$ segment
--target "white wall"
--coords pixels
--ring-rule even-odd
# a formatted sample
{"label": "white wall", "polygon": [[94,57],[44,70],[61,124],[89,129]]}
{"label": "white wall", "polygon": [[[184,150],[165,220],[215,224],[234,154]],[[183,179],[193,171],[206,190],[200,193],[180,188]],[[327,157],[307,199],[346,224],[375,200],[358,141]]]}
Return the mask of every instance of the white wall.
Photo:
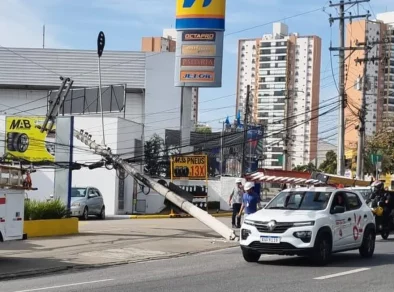
{"label": "white wall", "polygon": [[[236,178],[232,177],[224,177],[219,180],[208,180],[208,199],[210,202],[215,201],[220,201],[220,210],[230,210],[230,206],[228,204],[229,198],[235,186],[235,182]],[[138,196],[138,200],[146,200],[146,214],[155,214],[160,212],[164,207],[164,197],[155,192],[156,191],[151,190],[149,194],[145,195],[141,193]],[[206,186],[206,181],[200,181],[190,180],[188,184],[192,186]],[[180,182],[173,182],[178,185]],[[168,184],[170,180],[166,180]]]}
{"label": "white wall", "polygon": [[[92,186],[96,187],[102,192],[106,207],[107,215],[118,214],[117,203],[118,196],[117,191],[117,177],[115,171],[104,168],[89,170],[87,167],[82,169],[73,171],[72,180],[72,186]],[[142,126],[120,118],[105,118],[105,122],[106,128],[105,132],[106,142],[111,148],[115,154],[129,153],[125,158],[134,155],[135,146],[134,139],[141,139],[142,133]],[[31,191],[27,192],[29,198],[41,200],[47,199],[54,191],[54,170],[47,169],[38,171],[32,174],[33,186],[39,189],[36,191]],[[93,139],[98,143],[102,143],[101,118],[93,117],[75,117],[74,126],[77,130],[83,129],[91,134]],[[73,155],[74,161],[85,164],[89,164],[101,160],[101,156],[92,154],[86,145],[74,138],[74,151]],[[125,183],[125,210],[121,213],[131,213],[132,208],[133,180],[129,176]],[[0,116],[0,135],[0,155],[4,155],[5,125],[5,116]]]}
{"label": "white wall", "polygon": [[[179,87],[174,87],[174,75],[175,70],[174,66],[175,62],[175,54],[170,52],[166,52],[159,54],[151,54],[146,60],[146,76],[145,109],[145,133],[146,139],[149,139],[152,135],[156,133],[162,137],[164,137],[165,129],[179,130],[180,126],[180,112],[181,90]],[[193,98],[190,96],[184,95],[185,98]]]}

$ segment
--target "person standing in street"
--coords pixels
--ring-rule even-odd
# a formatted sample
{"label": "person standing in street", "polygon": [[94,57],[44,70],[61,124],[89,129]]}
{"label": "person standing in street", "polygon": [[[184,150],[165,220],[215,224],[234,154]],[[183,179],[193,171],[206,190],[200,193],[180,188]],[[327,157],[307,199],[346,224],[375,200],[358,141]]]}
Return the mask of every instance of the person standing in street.
{"label": "person standing in street", "polygon": [[260,195],[255,193],[254,190],[254,184],[251,182],[247,182],[244,187],[245,192],[246,192],[243,196],[243,198],[241,208],[238,214],[238,218],[242,218],[241,217],[244,210],[245,216],[255,213],[257,210],[261,208],[261,200]]}
{"label": "person standing in street", "polygon": [[231,194],[229,199],[229,203],[230,207],[232,205],[233,212],[232,213],[232,227],[235,228],[240,228],[240,222],[241,218],[237,216],[241,208],[244,191],[241,178],[237,178],[239,179],[236,179],[236,185],[233,190],[232,194]]}

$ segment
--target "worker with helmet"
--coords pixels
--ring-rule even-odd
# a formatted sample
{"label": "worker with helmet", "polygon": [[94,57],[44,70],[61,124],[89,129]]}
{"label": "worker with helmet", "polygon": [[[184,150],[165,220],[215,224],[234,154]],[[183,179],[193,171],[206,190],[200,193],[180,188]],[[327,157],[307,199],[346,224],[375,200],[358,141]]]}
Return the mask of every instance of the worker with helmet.
{"label": "worker with helmet", "polygon": [[254,183],[252,182],[247,182],[244,187],[245,192],[247,192],[243,195],[243,199],[240,211],[238,214],[239,219],[240,218],[244,210],[245,216],[248,215],[255,213],[260,207],[261,209],[261,200],[260,195],[255,193],[254,188]]}
{"label": "worker with helmet", "polygon": [[[233,211],[232,216],[232,227],[235,228],[240,228],[240,222],[241,218],[237,216],[241,208],[244,191],[241,178],[237,178],[236,181],[236,185],[233,190],[232,194],[230,196],[229,201],[229,205],[232,206]],[[236,219],[237,217],[237,221],[236,223]]]}

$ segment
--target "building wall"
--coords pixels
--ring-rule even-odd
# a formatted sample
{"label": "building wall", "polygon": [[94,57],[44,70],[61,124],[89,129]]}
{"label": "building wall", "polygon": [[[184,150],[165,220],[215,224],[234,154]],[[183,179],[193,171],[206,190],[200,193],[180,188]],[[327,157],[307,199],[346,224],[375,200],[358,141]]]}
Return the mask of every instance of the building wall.
{"label": "building wall", "polygon": [[299,84],[302,84],[301,88],[295,87],[295,102],[300,103],[302,108],[296,119],[297,127],[302,129],[303,139],[298,140],[297,137],[302,137],[302,135],[295,135],[296,141],[291,148],[296,156],[294,160],[292,158],[292,166],[301,165],[305,165],[314,160],[317,155],[318,129],[319,116],[320,88],[321,51],[321,38],[315,36],[297,37],[296,56],[300,61],[300,68],[295,67],[295,74],[298,78]]}
{"label": "building wall", "polygon": [[[361,105],[362,92],[358,89],[356,85],[359,80],[359,78],[363,76],[363,65],[357,65],[356,67],[354,60],[357,58],[363,59],[365,56],[363,50],[356,50],[349,58],[350,52],[348,51],[345,55],[350,61],[347,62],[347,69],[345,72],[345,88],[347,95],[349,106],[345,108],[345,123],[346,127],[345,134],[345,147],[350,149],[357,147],[358,133],[354,126],[358,124],[358,118],[356,116]],[[346,39],[346,46],[356,46],[354,41],[365,42],[366,37],[366,23],[364,19],[347,25],[347,35],[352,37]]]}
{"label": "building wall", "polygon": [[[176,38],[177,34],[176,30],[170,29],[164,29],[163,32],[163,37],[142,37],[142,51],[147,52],[175,52],[176,48]],[[191,110],[193,123],[196,124],[198,123],[198,110],[199,92],[199,88],[192,88],[192,106]]]}
{"label": "building wall", "polygon": [[176,47],[176,43],[175,41],[168,38],[160,37],[144,37],[143,36],[142,41],[141,51],[146,52],[175,52]]}
{"label": "building wall", "polygon": [[[236,109],[236,116],[239,110],[241,113],[241,119],[243,120],[245,108],[247,89],[247,85],[251,85],[251,89],[255,89],[256,79],[258,61],[258,48],[256,39],[250,39],[248,40],[239,40],[238,47],[238,63],[237,86]],[[253,97],[251,97],[251,105],[252,101]]]}
{"label": "building wall", "polygon": [[[266,126],[267,137],[266,142],[264,167],[275,168],[283,168],[281,160],[284,149],[284,141],[287,140],[288,160],[287,168],[308,163],[316,157],[317,153],[318,123],[318,112],[320,85],[321,39],[315,36],[309,36],[301,37],[296,34],[289,34],[287,25],[280,23],[274,23],[272,34],[268,34],[256,39],[239,40],[238,63],[237,98],[236,104],[237,110],[241,110],[241,118],[245,109],[246,85],[252,85],[252,95],[251,99],[253,120]],[[288,115],[288,131],[284,131],[285,126],[284,119]]]}
{"label": "building wall", "polygon": [[[355,58],[364,59],[366,56],[364,50],[356,50],[351,54],[350,60],[347,64],[345,89],[347,90],[347,94],[349,106],[345,110],[345,118],[347,128],[345,134],[345,146],[349,149],[353,149],[357,147],[358,139],[358,130],[354,127],[359,123],[357,115],[362,102],[363,76],[363,72],[365,65],[367,71],[366,114],[365,132],[367,137],[372,137],[382,125],[383,118],[384,86],[384,66],[382,62],[354,63]],[[362,43],[367,40],[371,47],[368,53],[368,58],[376,57],[379,58],[385,55],[383,45],[375,44],[372,42],[382,42],[385,30],[385,25],[379,22],[360,20],[347,25],[348,37],[346,41],[347,46],[356,46],[356,41]],[[349,56],[349,51],[346,56]]]}
{"label": "building wall", "polygon": [[386,122],[384,126],[394,127],[393,121],[394,119],[394,12],[385,12],[377,15],[377,19],[385,24],[381,31],[383,31],[382,36],[389,41],[381,46],[383,51],[381,56],[385,56],[387,59],[386,63],[381,64],[382,70],[382,75],[384,75],[384,80],[382,88],[383,102],[383,121]]}
{"label": "building wall", "polygon": [[147,139],[155,133],[163,137],[166,128],[169,129],[179,129],[180,125],[180,112],[181,88],[173,87],[175,56],[173,53],[163,53],[159,55],[152,54],[147,58],[146,79],[145,104],[144,103],[145,111],[145,131]]}
{"label": "building wall", "polygon": [[[10,48],[13,52],[4,49],[0,49],[0,62],[2,69],[0,72],[0,84],[3,89],[5,86],[12,87],[18,87],[21,83],[25,86],[33,86],[37,87],[42,86],[55,88],[59,88],[61,82],[58,76],[68,77],[72,77],[74,81],[73,87],[94,87],[98,85],[98,59],[96,50],[73,50],[51,49]],[[102,85],[127,84],[127,88],[143,88],[145,81],[144,77],[145,67],[145,53],[139,52],[105,51],[101,57],[102,79]]]}
{"label": "building wall", "polygon": [[311,94],[311,119],[312,117],[310,132],[310,152],[309,161],[311,161],[317,157],[318,147],[318,134],[319,130],[318,128],[319,122],[318,115],[318,111],[313,111],[313,109],[319,108],[320,100],[320,82],[321,78],[320,74],[321,70],[321,60],[322,42],[319,37],[313,36],[312,39],[313,45],[312,76],[311,81],[312,87],[310,92]]}

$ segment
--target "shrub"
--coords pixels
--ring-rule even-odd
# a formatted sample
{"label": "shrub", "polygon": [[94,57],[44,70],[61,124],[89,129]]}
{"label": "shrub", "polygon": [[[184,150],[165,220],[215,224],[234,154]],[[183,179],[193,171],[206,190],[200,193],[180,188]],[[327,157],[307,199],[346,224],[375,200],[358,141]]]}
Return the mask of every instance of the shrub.
{"label": "shrub", "polygon": [[24,213],[25,220],[36,220],[57,219],[61,219],[67,215],[67,208],[64,204],[60,199],[56,199],[52,200],[46,201],[28,200],[25,200]]}

